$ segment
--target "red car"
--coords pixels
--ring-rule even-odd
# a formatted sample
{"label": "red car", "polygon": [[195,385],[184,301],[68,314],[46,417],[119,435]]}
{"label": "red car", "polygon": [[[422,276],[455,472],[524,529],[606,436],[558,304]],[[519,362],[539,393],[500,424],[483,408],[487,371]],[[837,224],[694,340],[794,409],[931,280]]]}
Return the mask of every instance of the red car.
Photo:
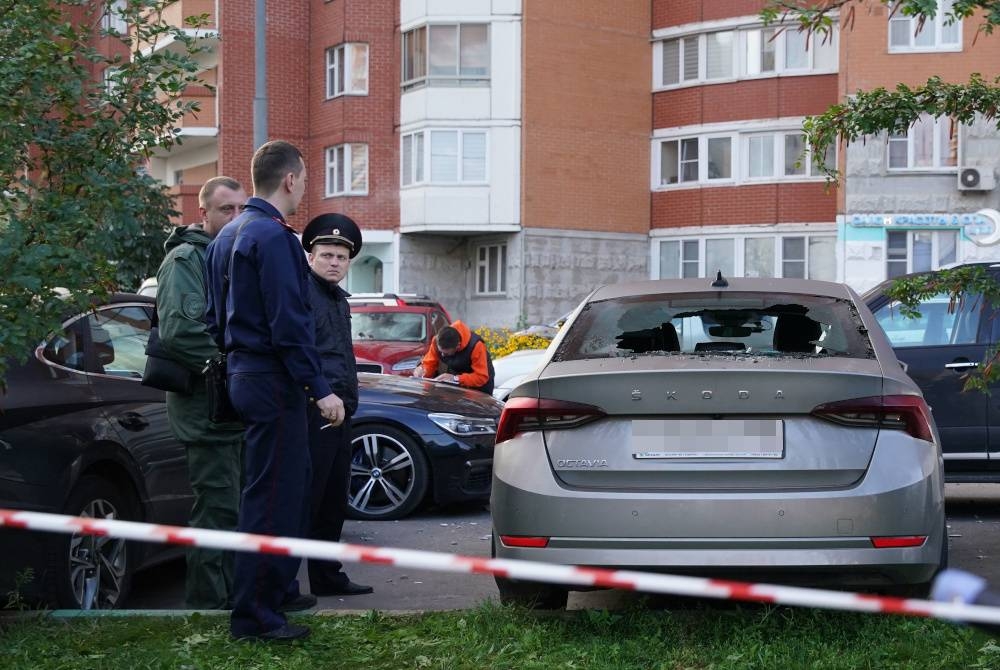
{"label": "red car", "polygon": [[354,351],[357,358],[381,364],[383,373],[410,376],[431,344],[435,335],[451,322],[448,312],[437,302],[425,296],[406,294],[379,293],[375,294],[355,294],[350,297]]}

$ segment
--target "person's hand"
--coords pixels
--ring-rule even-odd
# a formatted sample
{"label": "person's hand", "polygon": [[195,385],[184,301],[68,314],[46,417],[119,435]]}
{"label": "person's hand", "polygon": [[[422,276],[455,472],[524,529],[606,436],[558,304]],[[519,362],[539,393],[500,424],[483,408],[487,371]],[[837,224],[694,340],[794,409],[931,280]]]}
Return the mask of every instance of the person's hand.
{"label": "person's hand", "polygon": [[457,375],[452,374],[448,373],[444,373],[439,375],[435,378],[435,381],[438,381],[454,383],[458,383],[459,380]]}
{"label": "person's hand", "polygon": [[343,423],[346,418],[346,413],[343,402],[336,394],[332,393],[316,401],[317,408],[321,414],[329,423],[335,427]]}
{"label": "person's hand", "polygon": [[412,376],[415,378],[420,378],[424,377],[424,372],[423,367],[418,365],[412,372]]}

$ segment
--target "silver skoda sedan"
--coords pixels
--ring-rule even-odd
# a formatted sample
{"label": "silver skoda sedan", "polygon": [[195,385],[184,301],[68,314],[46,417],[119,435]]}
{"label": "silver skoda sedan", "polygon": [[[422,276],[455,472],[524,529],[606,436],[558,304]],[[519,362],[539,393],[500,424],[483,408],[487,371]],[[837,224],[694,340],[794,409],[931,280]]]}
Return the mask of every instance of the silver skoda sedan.
{"label": "silver skoda sedan", "polygon": [[[491,502],[495,556],[616,569],[639,569],[775,582],[871,589],[903,595],[920,595],[947,559],[941,450],[934,422],[918,387],[905,373],[873,315],[853,290],[843,284],[793,279],[724,279],[659,280],[604,286],[583,300],[548,350],[546,361],[510,394],[497,429]],[[497,578],[501,601],[565,607],[566,586]]]}

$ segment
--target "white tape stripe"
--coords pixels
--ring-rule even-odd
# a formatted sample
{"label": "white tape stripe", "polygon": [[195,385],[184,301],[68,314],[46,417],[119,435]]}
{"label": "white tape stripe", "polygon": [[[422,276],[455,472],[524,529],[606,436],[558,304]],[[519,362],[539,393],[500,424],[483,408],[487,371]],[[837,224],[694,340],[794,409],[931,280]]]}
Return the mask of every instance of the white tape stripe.
{"label": "white tape stripe", "polygon": [[92,519],[0,508],[0,526],[71,534],[75,533],[105,535],[132,540],[190,545],[228,550],[286,554],[299,557],[379,564],[436,571],[487,574],[524,580],[587,586],[610,586],[646,592],[688,596],[768,602],[777,604],[850,611],[894,613],[963,621],[1000,624],[1000,608],[912,599],[908,600],[837,591],[744,582],[731,582],[688,576],[594,569],[512,559],[488,559],[417,550],[382,548],[295,538],[272,537],[236,532],[149,524],[116,520]]}

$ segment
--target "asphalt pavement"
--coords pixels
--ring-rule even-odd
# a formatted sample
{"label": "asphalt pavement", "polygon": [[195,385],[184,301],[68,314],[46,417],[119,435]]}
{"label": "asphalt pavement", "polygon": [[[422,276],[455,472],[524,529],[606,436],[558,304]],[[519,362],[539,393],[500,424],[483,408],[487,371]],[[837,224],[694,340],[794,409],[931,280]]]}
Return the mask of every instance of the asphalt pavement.
{"label": "asphalt pavement", "polygon": [[[498,596],[491,576],[403,569],[393,566],[366,564],[347,564],[346,570],[353,581],[374,586],[374,593],[360,596],[319,598],[318,610],[424,611],[464,609]],[[487,558],[490,554],[491,522],[486,506],[468,506],[421,512],[401,521],[347,521],[341,540],[366,546],[417,549]],[[1000,484],[948,484],[946,488],[948,529],[950,546],[950,566],[974,572],[1000,588]],[[183,609],[183,561],[175,561],[147,570],[136,577],[129,606],[136,609]],[[606,608],[613,609],[627,606],[643,595],[613,591],[571,592],[568,609]],[[307,584],[304,564],[299,578]]]}

